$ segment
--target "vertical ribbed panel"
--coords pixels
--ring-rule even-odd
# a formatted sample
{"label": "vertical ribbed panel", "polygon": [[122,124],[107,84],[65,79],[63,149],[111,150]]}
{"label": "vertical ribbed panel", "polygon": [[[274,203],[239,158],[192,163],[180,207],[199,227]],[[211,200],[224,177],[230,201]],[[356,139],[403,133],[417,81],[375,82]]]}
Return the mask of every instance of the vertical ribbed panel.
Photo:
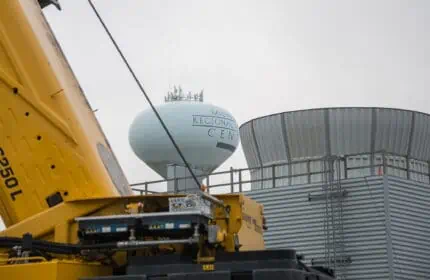
{"label": "vertical ribbed panel", "polygon": [[324,119],[324,109],[320,109],[318,110],[314,110],[302,111],[286,113],[284,114],[288,138],[288,142],[290,149],[291,158],[303,158],[323,156],[327,154],[326,147],[326,125]]}
{"label": "vertical ribbed panel", "polygon": [[[314,173],[319,172],[323,172],[324,162],[321,160],[317,161],[317,160],[310,162],[310,172]],[[319,174],[312,174],[310,177],[311,182],[310,183],[322,182],[323,180],[323,174],[321,173]]]}
{"label": "vertical ribbed panel", "polygon": [[[370,167],[366,168],[365,166],[370,166],[371,164],[371,156],[369,155],[357,155],[355,156],[348,156],[346,157],[347,163],[347,168],[351,168],[348,172],[348,178],[353,178],[369,176],[371,175],[371,169]],[[356,167],[362,167],[357,169],[351,169]]]}
{"label": "vertical ribbed panel", "polygon": [[281,114],[277,114],[269,117],[258,119],[254,121],[254,129],[257,143],[261,156],[263,163],[266,164],[283,161],[285,162],[287,159],[287,155],[286,144],[282,133],[282,129]]}
{"label": "vertical ribbed panel", "polygon": [[[429,165],[428,163],[423,162],[415,160],[411,159],[413,160],[409,160],[410,175],[410,179],[413,180],[421,182],[428,183],[430,182]],[[423,173],[425,174],[420,174]]]}
{"label": "vertical ribbed panel", "polygon": [[[261,164],[266,165],[276,162],[285,162],[313,158],[319,158],[326,155],[335,155],[340,156],[347,155],[379,153],[383,151],[410,159],[421,160],[424,164],[430,160],[430,115],[422,113],[388,108],[325,108],[281,113],[256,119],[243,125],[241,129],[242,141],[245,155],[251,159],[250,166],[255,166],[261,156]],[[253,123],[255,137],[250,132]]]}
{"label": "vertical ribbed panel", "polygon": [[430,214],[430,186],[428,185],[390,177],[389,185],[389,189],[391,228],[391,234],[393,257],[394,279],[429,279],[430,277]]}
{"label": "vertical ribbed panel", "polygon": [[259,162],[256,144],[253,137],[252,132],[252,122],[248,122],[248,123],[242,126],[240,130],[240,134],[241,142],[247,162],[248,166],[251,167],[255,167],[260,166],[260,162]]}
{"label": "vertical ribbed panel", "polygon": [[[288,173],[290,172],[289,171],[288,167],[282,166],[278,166],[275,168],[276,176],[276,177],[287,176],[292,175]],[[276,187],[283,186],[287,186],[289,183],[289,179],[287,178],[283,178],[281,179],[277,179],[276,182]]]}
{"label": "vertical ribbed panel", "polygon": [[402,155],[407,155],[410,135],[412,127],[412,112],[408,111],[401,111],[389,109],[384,109],[376,108],[376,129],[374,143],[375,147],[375,151],[383,151],[395,153]]}
{"label": "vertical ribbed panel", "polygon": [[329,109],[331,152],[331,153],[337,155],[347,154],[364,153],[371,151],[371,139],[372,117],[372,109],[366,108],[341,108],[337,109]]}
{"label": "vertical ribbed panel", "polygon": [[[308,168],[308,166],[306,162],[302,162],[298,163],[292,163],[291,166],[291,171],[292,175],[296,175],[295,176],[291,178],[291,183],[292,185],[301,184],[305,184],[309,183],[308,180],[308,176],[307,174],[309,173]],[[299,176],[297,175],[302,174],[304,175]]]}
{"label": "vertical ribbed panel", "polygon": [[[253,182],[251,185],[251,190],[255,190],[271,188],[275,188],[281,186],[285,186],[289,184],[289,178],[278,178],[290,175],[289,174],[289,169],[284,166],[269,166],[267,167],[262,167],[262,169],[257,169],[250,172],[251,176],[251,180],[269,179],[263,181]],[[275,180],[273,180],[273,172],[275,172]]]}
{"label": "vertical ribbed panel", "polygon": [[415,122],[412,144],[410,154],[409,156],[412,158],[423,159],[430,159],[430,143],[429,139],[430,135],[430,116],[420,113],[415,113]]}
{"label": "vertical ribbed panel", "polygon": [[254,190],[265,188],[263,186],[263,182],[258,180],[260,180],[263,178],[261,169],[255,169],[251,171],[250,172],[250,177],[251,181],[255,181],[251,183],[251,189]]}
{"label": "vertical ribbed panel", "polygon": [[389,175],[392,175],[398,177],[407,178],[407,172],[406,170],[407,166],[407,162],[405,158],[404,157],[396,156],[386,156],[386,162],[388,166],[394,166],[392,167],[387,167],[387,172],[385,172]]}
{"label": "vertical ribbed panel", "polygon": [[[383,185],[382,177],[370,177],[367,182],[364,178],[344,180],[342,186],[348,193],[343,205],[345,251],[347,256],[351,257],[352,263],[346,267],[347,280],[362,279],[389,279],[389,270],[387,256]],[[325,200],[308,200],[308,195],[317,195],[322,194],[322,186],[317,184],[311,185],[295,185],[271,189],[247,192],[247,195],[264,205],[264,210],[269,229],[265,234],[266,247],[270,249],[287,248],[292,248],[305,255],[305,262],[309,264],[312,260],[321,263],[324,256],[324,236],[323,223],[325,207]]]}

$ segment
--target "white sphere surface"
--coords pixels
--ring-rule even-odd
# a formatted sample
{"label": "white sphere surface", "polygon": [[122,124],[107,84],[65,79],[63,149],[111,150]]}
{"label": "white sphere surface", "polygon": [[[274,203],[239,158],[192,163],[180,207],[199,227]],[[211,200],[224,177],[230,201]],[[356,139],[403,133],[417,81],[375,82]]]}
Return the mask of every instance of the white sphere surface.
{"label": "white sphere surface", "polygon": [[[221,165],[235,150],[239,142],[239,131],[237,123],[230,113],[219,107],[210,104],[190,101],[179,101],[167,103],[158,107],[157,110],[180,148],[187,161],[193,169],[197,169],[209,173]],[[162,177],[167,178],[167,165],[172,164],[184,166],[183,162],[154,113],[150,108],[139,114],[134,120],[129,131],[129,142],[135,154]]]}

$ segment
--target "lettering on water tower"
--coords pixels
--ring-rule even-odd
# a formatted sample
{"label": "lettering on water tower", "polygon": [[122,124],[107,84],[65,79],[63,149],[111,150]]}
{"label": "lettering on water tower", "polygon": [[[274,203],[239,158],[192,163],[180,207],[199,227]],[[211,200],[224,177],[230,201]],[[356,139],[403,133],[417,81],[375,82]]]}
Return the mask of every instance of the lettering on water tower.
{"label": "lettering on water tower", "polygon": [[238,128],[236,123],[233,118],[229,115],[214,109],[211,111],[212,115],[193,115],[193,126],[198,127],[202,127],[207,128],[207,136],[218,139],[217,147],[229,150],[233,152],[235,149],[235,147],[225,142],[231,142],[235,140],[238,135]]}

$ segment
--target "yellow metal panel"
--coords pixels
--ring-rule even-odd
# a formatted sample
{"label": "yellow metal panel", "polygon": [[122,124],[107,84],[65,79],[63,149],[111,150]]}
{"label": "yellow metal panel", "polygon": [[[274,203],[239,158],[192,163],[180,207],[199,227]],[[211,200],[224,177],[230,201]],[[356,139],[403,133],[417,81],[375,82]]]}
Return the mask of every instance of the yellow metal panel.
{"label": "yellow metal panel", "polygon": [[[0,169],[5,175],[0,178],[0,215],[4,218],[6,225],[10,226],[48,209],[47,197],[58,192],[62,195],[64,200],[74,200],[89,197],[108,197],[132,193],[114,156],[84,95],[42,13],[36,0],[0,0]],[[115,171],[118,175],[113,180],[106,166]],[[103,151],[103,158],[99,153]]]}
{"label": "yellow metal panel", "polygon": [[[123,205],[113,204],[108,207],[113,201],[107,198],[106,200],[85,201],[77,202],[67,202],[33,216],[0,232],[0,236],[17,237],[22,237],[25,233],[30,232],[34,238],[41,238],[54,241],[67,243],[68,242],[75,243],[77,238],[77,228],[74,227],[75,231],[73,232],[70,230],[74,223],[74,218],[91,214],[96,215],[101,214],[97,210],[107,207],[113,212],[120,213],[120,209]],[[56,230],[59,230],[58,235],[56,234]]]}
{"label": "yellow metal panel", "polygon": [[224,202],[225,205],[229,205],[231,209],[230,212],[230,217],[228,220],[228,224],[225,220],[225,215],[222,208],[217,208],[216,210],[217,224],[228,233],[224,242],[225,250],[231,252],[235,250],[234,238],[234,234],[237,234],[239,238],[239,243],[243,246],[239,249],[242,251],[264,249],[264,243],[262,227],[263,227],[263,213],[261,205],[247,197],[241,194],[229,194],[225,195],[217,195],[216,197]]}
{"label": "yellow metal panel", "polygon": [[[54,231],[55,233],[54,239],[54,242],[70,243],[71,242],[69,233],[70,223],[67,221],[63,221],[65,222],[55,225]],[[77,232],[76,230],[75,233]]]}
{"label": "yellow metal panel", "polygon": [[2,265],[0,267],[0,275],[1,279],[26,280],[77,280],[82,277],[91,277],[111,275],[112,271],[111,267],[102,266],[98,264],[93,264],[69,261],[56,261],[26,264]]}
{"label": "yellow metal panel", "polygon": [[245,196],[242,196],[242,207],[241,211],[242,217],[242,224],[241,228],[238,233],[240,243],[242,244],[241,251],[256,250],[264,250],[265,248],[263,234],[263,206]]}
{"label": "yellow metal panel", "polygon": [[99,198],[89,198],[81,200],[71,201],[63,203],[31,217],[8,228],[0,233],[0,236],[17,237],[22,237],[23,234],[30,232],[34,238],[67,243],[77,243],[77,226],[73,218],[87,216],[98,216],[118,214],[124,214],[125,206],[130,203],[142,201],[147,201],[148,207],[168,207],[168,199],[169,195],[149,195],[147,196],[111,197]]}

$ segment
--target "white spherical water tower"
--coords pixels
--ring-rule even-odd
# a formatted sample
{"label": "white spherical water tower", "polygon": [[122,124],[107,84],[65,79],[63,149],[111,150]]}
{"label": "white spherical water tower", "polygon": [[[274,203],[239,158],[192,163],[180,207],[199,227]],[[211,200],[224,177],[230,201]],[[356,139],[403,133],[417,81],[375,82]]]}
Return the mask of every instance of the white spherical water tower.
{"label": "white spherical water tower", "polygon": [[[197,175],[205,175],[211,173],[233,154],[239,142],[239,131],[237,123],[230,113],[219,107],[203,102],[203,93],[183,95],[181,87],[175,88],[173,92],[169,92],[165,99],[166,103],[156,108],[193,171]],[[135,154],[150,167],[165,179],[191,176],[168,136],[161,125],[154,112],[150,108],[140,113],[134,120],[129,130],[129,142]],[[168,192],[194,190],[198,187],[192,179],[182,180],[170,181],[168,185]]]}

